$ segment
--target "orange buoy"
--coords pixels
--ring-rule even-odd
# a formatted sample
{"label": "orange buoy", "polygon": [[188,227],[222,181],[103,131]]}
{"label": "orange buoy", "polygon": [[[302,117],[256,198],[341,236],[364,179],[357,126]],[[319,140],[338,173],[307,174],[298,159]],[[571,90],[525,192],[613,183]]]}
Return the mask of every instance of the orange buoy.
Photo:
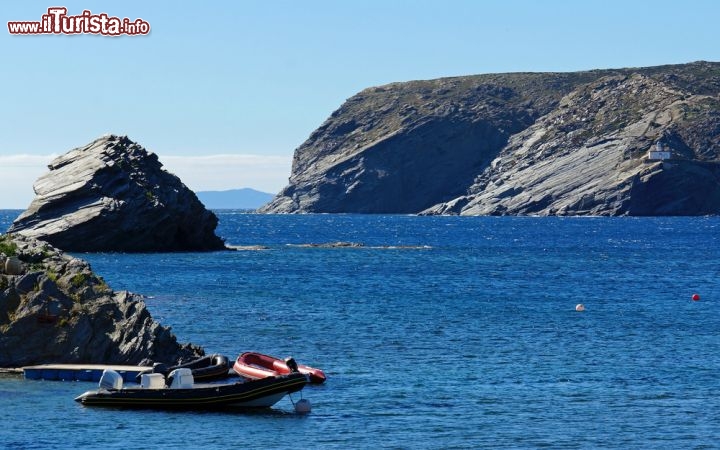
{"label": "orange buoy", "polygon": [[695,293],[696,294],[693,294],[691,298],[692,298],[693,301],[699,301],[700,299],[700,298],[699,294]]}
{"label": "orange buoy", "polygon": [[575,308],[576,311],[581,312],[585,310],[585,308],[583,304],[577,304]]}

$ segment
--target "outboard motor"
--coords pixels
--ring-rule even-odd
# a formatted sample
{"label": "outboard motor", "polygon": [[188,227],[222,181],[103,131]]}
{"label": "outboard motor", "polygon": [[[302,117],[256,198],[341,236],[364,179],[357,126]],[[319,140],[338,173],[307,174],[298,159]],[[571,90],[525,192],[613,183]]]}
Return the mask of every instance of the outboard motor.
{"label": "outboard motor", "polygon": [[231,369],[231,365],[229,360],[226,356],[219,354],[214,354],[211,361],[212,365],[221,365],[226,366]]}
{"label": "outboard motor", "polygon": [[122,389],[123,385],[123,379],[121,375],[117,372],[111,369],[105,369],[102,374],[99,382],[99,386],[101,389],[112,390],[118,390]]}
{"label": "outboard motor", "polygon": [[299,370],[297,362],[291,357],[287,357],[284,361],[288,368],[290,369],[291,373],[295,373],[300,371]]}

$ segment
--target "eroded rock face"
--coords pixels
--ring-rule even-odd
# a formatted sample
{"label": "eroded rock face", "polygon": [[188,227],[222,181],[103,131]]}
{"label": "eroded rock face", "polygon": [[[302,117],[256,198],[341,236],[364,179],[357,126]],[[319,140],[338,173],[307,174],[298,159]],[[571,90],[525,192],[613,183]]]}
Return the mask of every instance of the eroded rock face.
{"label": "eroded rock face", "polygon": [[[404,213],[486,215],[689,215],[720,214],[720,63],[699,62],[683,65],[570,73],[496,74],[402,83],[367,89],[352,97],[295,151],[290,182],[260,213]],[[665,162],[647,161],[648,150],[660,140],[672,150],[673,159]]]}
{"label": "eroded rock face", "polygon": [[[606,77],[577,89],[563,98],[556,109],[539,119],[529,128],[511,138],[506,146],[468,189],[467,194],[429,209],[426,213],[477,215],[525,214],[542,215],[700,215],[720,213],[720,165],[717,161],[720,151],[720,114],[717,97],[689,93],[642,74]],[[658,140],[672,148],[673,159],[664,162],[648,160],[647,154]],[[696,139],[702,136],[705,140],[696,151],[686,143],[690,137]],[[706,121],[715,121],[716,125],[706,129]]]}
{"label": "eroded rock face", "polygon": [[225,249],[223,241],[215,235],[217,219],[177,177],[164,170],[156,155],[124,136],[106,135],[83,147],[77,148],[53,160],[49,166],[50,171],[38,179],[34,185],[36,196],[27,210],[16,219],[8,232],[44,240],[65,251],[86,252],[114,251],[123,252],[198,251]]}
{"label": "eroded rock face", "polygon": [[63,253],[44,242],[18,235],[0,235],[0,261],[14,255],[20,262],[20,269],[9,274],[0,268],[0,367],[19,367],[25,365],[49,363],[145,364],[156,362],[172,364],[197,358],[205,353],[201,348],[190,344],[180,345],[170,329],[154,321],[147,310],[141,296],[127,292],[115,292],[93,273],[86,262]]}

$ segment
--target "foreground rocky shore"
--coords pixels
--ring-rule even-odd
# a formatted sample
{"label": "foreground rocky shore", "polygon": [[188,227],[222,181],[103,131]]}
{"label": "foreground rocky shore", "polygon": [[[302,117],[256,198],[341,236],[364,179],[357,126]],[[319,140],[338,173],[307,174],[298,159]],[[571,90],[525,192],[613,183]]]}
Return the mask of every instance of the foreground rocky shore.
{"label": "foreground rocky shore", "polygon": [[204,354],[203,348],[189,344],[180,344],[168,328],[154,321],[140,296],[126,291],[115,292],[99,277],[93,273],[90,266],[84,261],[66,254],[46,243],[26,236],[7,234],[0,236],[0,368],[46,363],[147,364],[158,362],[171,364],[196,358]]}

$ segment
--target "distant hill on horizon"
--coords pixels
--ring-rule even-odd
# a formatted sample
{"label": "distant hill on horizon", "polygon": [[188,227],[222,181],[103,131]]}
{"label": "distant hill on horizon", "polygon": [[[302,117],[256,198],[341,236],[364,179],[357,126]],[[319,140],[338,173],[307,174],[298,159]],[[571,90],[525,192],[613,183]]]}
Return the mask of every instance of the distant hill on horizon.
{"label": "distant hill on horizon", "polygon": [[256,209],[264,205],[273,199],[275,195],[250,188],[235,189],[220,191],[199,191],[195,193],[207,209]]}

